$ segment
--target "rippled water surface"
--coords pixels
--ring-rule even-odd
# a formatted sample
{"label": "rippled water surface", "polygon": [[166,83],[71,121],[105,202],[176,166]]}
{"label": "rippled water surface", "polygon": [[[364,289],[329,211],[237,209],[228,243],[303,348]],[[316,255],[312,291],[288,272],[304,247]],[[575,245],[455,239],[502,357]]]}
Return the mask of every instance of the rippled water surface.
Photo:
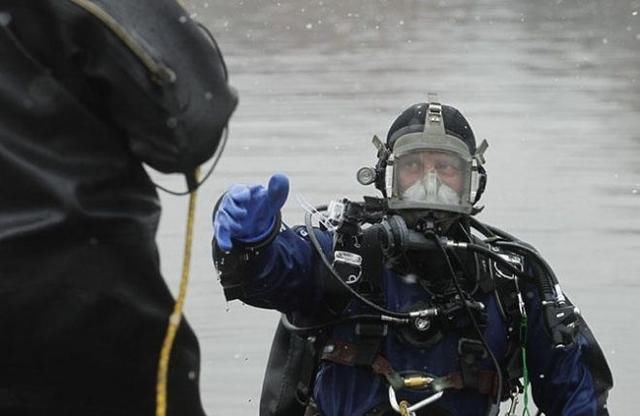
{"label": "rippled water surface", "polygon": [[[356,184],[355,170],[373,163],[375,153],[370,141],[373,134],[383,136],[396,115],[409,105],[425,100],[427,92],[438,92],[442,101],[457,106],[471,122],[477,137],[489,140],[488,162],[489,184],[483,199],[486,208],[479,218],[508,230],[536,246],[554,268],[565,289],[582,310],[611,362],[616,384],[609,403],[613,414],[634,414],[633,387],[640,375],[637,316],[640,311],[640,116],[640,0],[539,0],[483,0],[421,1],[414,0],[192,1],[188,10],[213,31],[225,55],[233,84],[240,92],[240,106],[231,123],[229,144],[215,173],[200,192],[192,274],[187,313],[200,338],[203,363],[201,377],[203,400],[210,415],[257,414],[261,381],[277,314],[225,301],[210,262],[210,209],[221,193],[232,183],[264,183],[275,170],[290,175],[293,193],[283,212],[289,224],[301,222],[303,213],[294,196],[298,193],[314,205],[344,196],[355,199],[375,191]],[[186,199],[163,196],[164,215],[159,236],[165,275],[175,289],[180,269]],[[158,177],[164,185],[182,185],[177,177]]]}

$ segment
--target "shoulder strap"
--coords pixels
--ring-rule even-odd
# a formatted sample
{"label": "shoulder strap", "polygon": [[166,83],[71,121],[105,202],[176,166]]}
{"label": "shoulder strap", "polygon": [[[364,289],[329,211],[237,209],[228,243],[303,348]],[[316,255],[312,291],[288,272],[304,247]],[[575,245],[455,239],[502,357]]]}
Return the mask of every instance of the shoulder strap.
{"label": "shoulder strap", "polygon": [[362,270],[366,286],[367,294],[373,298],[372,301],[383,301],[383,292],[384,258],[378,234],[379,230],[377,227],[370,227],[363,230],[361,241],[361,255],[363,259]]}

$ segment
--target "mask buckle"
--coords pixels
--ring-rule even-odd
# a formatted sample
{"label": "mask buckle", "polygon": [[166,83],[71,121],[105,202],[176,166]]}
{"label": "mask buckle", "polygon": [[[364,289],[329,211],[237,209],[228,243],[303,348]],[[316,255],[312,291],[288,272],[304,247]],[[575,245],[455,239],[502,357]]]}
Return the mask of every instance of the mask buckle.
{"label": "mask buckle", "polygon": [[428,96],[429,101],[427,105],[425,119],[424,129],[423,133],[425,137],[442,136],[440,137],[446,136],[446,133],[443,120],[442,105],[438,101],[437,94],[429,93]]}
{"label": "mask buckle", "polygon": [[483,166],[486,162],[484,155],[489,145],[487,141],[483,140],[476,150],[475,154],[472,156],[470,196],[470,202],[474,205],[480,198],[486,186],[486,174]]}

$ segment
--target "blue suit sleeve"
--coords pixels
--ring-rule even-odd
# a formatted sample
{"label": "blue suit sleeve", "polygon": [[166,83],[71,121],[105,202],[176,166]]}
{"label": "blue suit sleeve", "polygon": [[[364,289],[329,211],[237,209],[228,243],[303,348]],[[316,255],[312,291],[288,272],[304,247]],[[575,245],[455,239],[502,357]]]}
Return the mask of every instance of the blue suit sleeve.
{"label": "blue suit sleeve", "polygon": [[546,328],[539,299],[534,295],[528,302],[528,332],[526,345],[528,353],[527,365],[531,379],[533,396],[536,404],[547,416],[566,416],[607,415],[606,402],[608,391],[612,386],[612,377],[605,359],[600,348],[584,320],[580,320],[580,331],[574,344],[566,349],[553,349],[551,340]]}
{"label": "blue suit sleeve", "polygon": [[[264,249],[260,255],[251,260],[251,264],[244,276],[246,280],[245,293],[241,300],[253,306],[270,309],[275,309],[285,313],[295,311],[311,313],[322,306],[325,292],[322,276],[316,269],[317,265],[320,260],[318,254],[308,239],[304,226],[293,229],[287,229],[278,234],[272,243]],[[332,242],[331,237],[327,232],[315,230],[326,257],[331,255]]]}

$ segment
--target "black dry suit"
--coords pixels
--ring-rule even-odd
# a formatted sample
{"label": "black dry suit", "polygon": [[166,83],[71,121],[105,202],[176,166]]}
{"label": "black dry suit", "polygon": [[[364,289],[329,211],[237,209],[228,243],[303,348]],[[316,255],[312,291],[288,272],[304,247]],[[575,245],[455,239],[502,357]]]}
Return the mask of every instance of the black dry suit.
{"label": "black dry suit", "polygon": [[[157,362],[173,299],[160,273],[155,237],[160,211],[156,190],[140,162],[164,172],[189,173],[214,153],[237,100],[227,81],[223,59],[214,43],[174,0],[100,0],[1,0],[0,9],[0,415],[152,415],[154,411]],[[183,322],[176,338],[169,371],[168,408],[171,415],[203,415],[198,390],[199,348],[193,331]]]}

